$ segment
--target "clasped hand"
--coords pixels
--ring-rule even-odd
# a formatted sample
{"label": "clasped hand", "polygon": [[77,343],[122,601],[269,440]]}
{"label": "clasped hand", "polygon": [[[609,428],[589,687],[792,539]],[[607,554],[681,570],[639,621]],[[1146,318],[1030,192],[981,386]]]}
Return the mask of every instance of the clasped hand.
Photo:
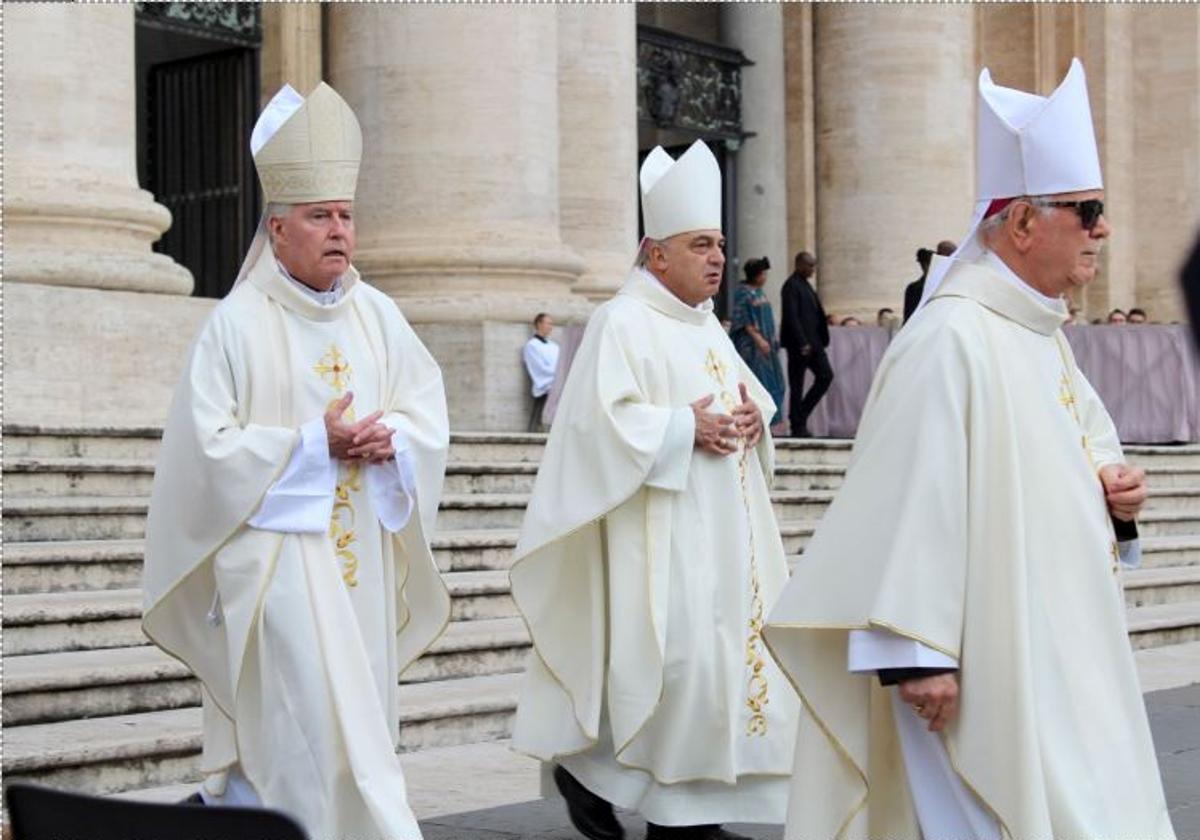
{"label": "clasped hand", "polygon": [[695,446],[712,454],[723,456],[737,452],[739,439],[744,440],[749,448],[757,445],[763,434],[763,424],[761,412],[755,403],[750,399],[745,384],[739,384],[739,391],[742,401],[729,415],[705,410],[714,402],[714,396],[710,395],[690,404],[695,416]]}
{"label": "clasped hand", "polygon": [[384,412],[377,411],[356,422],[348,423],[342,418],[353,400],[353,394],[348,392],[325,412],[324,418],[330,455],[341,460],[358,460],[373,463],[382,463],[394,457],[395,453],[392,443],[393,429],[379,422]]}
{"label": "clasped hand", "polygon": [[1120,521],[1131,521],[1136,518],[1147,498],[1148,492],[1145,469],[1122,464],[1109,464],[1099,470],[1099,477],[1102,483],[1111,515]]}

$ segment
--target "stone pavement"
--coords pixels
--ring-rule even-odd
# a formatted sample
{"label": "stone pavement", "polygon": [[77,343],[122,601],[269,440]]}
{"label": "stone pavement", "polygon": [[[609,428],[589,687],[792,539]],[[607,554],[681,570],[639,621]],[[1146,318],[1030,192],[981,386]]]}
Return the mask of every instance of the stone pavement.
{"label": "stone pavement", "polygon": [[[521,837],[543,840],[579,840],[580,836],[569,826],[561,800],[539,800],[537,763],[510,752],[504,744],[495,743],[427,752],[418,757],[405,756],[406,776],[411,780],[422,779],[421,788],[430,787],[429,795],[418,789],[410,790],[411,803],[420,817],[425,840],[514,840]],[[1200,684],[1152,692],[1145,695],[1168,802],[1178,840],[1200,840]],[[781,826],[731,826],[734,830],[760,840],[781,840]],[[645,824],[634,815],[622,814],[629,840],[641,840]],[[504,804],[454,814],[455,803],[478,802],[482,799]],[[444,785],[435,797],[429,781]]]}

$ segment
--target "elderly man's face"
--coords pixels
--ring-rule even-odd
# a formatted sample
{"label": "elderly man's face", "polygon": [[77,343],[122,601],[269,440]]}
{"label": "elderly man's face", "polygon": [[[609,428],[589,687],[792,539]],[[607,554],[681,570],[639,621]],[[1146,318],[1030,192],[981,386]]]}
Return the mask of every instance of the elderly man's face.
{"label": "elderly man's face", "polygon": [[[1094,280],[1103,243],[1113,230],[1105,217],[1101,216],[1090,232],[1084,228],[1079,213],[1072,207],[1051,207],[1037,214],[1030,241],[1029,258],[1039,279],[1042,290],[1053,295],[1060,295],[1074,288],[1080,288]],[[1090,199],[1104,199],[1101,189],[1052,196],[1054,201],[1080,201]]]}
{"label": "elderly man's face", "polygon": [[725,261],[724,248],[725,240],[720,231],[715,229],[694,231],[676,235],[651,248],[648,267],[675,295],[690,306],[696,306],[711,298],[718,290],[723,277]]}
{"label": "elderly man's face", "polygon": [[327,290],[349,269],[355,245],[355,234],[352,201],[331,201],[295,205],[285,217],[270,217],[269,224],[275,255],[293,277],[318,290]]}

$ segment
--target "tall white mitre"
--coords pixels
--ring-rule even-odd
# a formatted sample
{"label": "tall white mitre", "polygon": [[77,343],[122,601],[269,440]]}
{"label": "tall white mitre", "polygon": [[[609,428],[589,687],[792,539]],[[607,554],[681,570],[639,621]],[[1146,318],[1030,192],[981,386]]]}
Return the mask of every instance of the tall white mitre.
{"label": "tall white mitre", "polygon": [[639,176],[645,237],[661,241],[677,234],[696,230],[721,229],[722,180],[718,162],[704,141],[698,140],[676,161],[660,146],[654,147],[643,163]]}
{"label": "tall white mitre", "polygon": [[[976,205],[970,231],[950,260],[973,261],[983,253],[978,230],[991,203],[996,199],[1051,195],[1103,188],[1103,183],[1084,70],[1080,61],[1075,57],[1063,82],[1047,97],[995,85],[987,68],[979,76],[976,143]],[[935,292],[951,263],[936,257],[925,285],[922,304]]]}
{"label": "tall white mitre", "polygon": [[[351,108],[335,90],[322,81],[306,99],[286,83],[267,104],[252,130],[250,148],[262,187],[264,203],[298,204],[325,201],[354,201],[362,151],[362,136],[359,124]],[[235,282],[240,283],[258,259],[268,240],[264,213]]]}

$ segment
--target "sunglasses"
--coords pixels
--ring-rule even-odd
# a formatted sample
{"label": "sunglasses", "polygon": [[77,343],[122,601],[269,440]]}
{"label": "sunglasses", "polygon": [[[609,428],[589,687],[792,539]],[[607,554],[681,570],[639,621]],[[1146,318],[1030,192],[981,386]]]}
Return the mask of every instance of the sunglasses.
{"label": "sunglasses", "polygon": [[1104,211],[1104,203],[1100,198],[1075,201],[1049,201],[1037,202],[1043,206],[1057,207],[1074,209],[1079,216],[1083,227],[1089,233],[1093,231]]}

